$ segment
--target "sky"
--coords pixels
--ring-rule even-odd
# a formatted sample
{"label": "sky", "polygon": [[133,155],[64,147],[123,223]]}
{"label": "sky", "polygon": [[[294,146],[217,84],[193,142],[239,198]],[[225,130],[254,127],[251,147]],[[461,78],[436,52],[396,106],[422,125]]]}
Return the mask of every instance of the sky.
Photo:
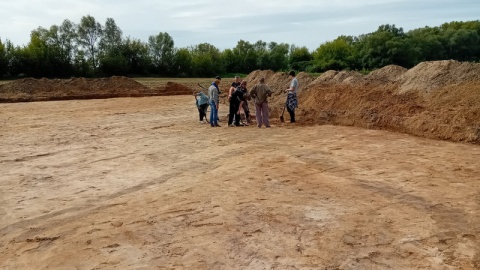
{"label": "sky", "polygon": [[327,41],[331,41],[341,35],[349,35],[356,36],[373,32],[382,24],[394,24],[406,31],[427,26],[434,27],[446,22],[480,20],[480,0],[291,0],[252,0],[238,1],[190,0],[138,0],[134,1],[116,0],[0,0],[0,41],[10,40],[15,45],[22,46],[28,44],[31,31],[40,27],[49,28],[53,25],[60,25],[66,19],[78,24],[83,16],[90,15],[104,26],[107,18],[113,18],[125,36],[147,42],[149,36],[156,35],[161,32],[166,32],[172,37],[177,48],[186,47],[203,43],[209,43],[222,50],[235,47],[240,39],[254,43],[259,40],[266,42],[286,43],[300,47],[305,46],[312,51]]}

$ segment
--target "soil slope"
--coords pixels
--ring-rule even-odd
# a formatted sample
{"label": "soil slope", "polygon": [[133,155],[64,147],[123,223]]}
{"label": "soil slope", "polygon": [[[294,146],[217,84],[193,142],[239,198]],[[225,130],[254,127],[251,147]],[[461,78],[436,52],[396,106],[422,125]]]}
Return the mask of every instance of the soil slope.
{"label": "soil slope", "polygon": [[[314,79],[302,75],[298,78],[300,82],[298,118],[302,124],[329,124],[353,126],[375,129],[383,129],[407,133],[423,137],[480,144],[480,64],[472,63],[463,63],[455,61],[437,61],[421,63],[409,70],[396,66],[387,66],[364,76],[357,72],[345,71],[328,71]],[[276,91],[271,103],[271,112],[273,117],[278,117],[286,98],[282,90],[288,87],[288,79],[286,73],[274,73],[270,71],[254,71],[246,78],[254,84],[262,76],[267,77],[267,83]]]}

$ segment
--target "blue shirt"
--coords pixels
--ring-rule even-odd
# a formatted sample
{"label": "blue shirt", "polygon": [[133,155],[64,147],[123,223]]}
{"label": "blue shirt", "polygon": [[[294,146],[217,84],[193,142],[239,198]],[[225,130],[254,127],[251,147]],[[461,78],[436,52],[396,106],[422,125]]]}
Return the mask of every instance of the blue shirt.
{"label": "blue shirt", "polygon": [[209,100],[208,96],[203,93],[204,92],[200,92],[195,95],[199,97],[197,100],[197,104],[198,106],[206,104],[210,101]]}

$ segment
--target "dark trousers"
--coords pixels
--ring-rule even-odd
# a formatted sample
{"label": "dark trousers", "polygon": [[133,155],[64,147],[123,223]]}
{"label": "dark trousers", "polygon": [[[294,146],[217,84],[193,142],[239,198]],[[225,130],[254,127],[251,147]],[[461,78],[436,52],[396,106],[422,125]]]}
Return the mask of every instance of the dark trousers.
{"label": "dark trousers", "polygon": [[203,121],[204,117],[207,122],[207,118],[206,114],[207,110],[209,104],[207,103],[208,104],[204,104],[197,107],[198,108],[200,121]]}
{"label": "dark trousers", "polygon": [[239,106],[241,104],[233,103],[235,102],[230,102],[229,112],[228,125],[231,125],[234,121],[236,126],[240,125],[240,114],[238,114]]}
{"label": "dark trousers", "polygon": [[290,122],[292,123],[296,122],[295,119],[295,110],[296,109],[292,110],[287,106],[287,111],[289,112],[290,116]]}
{"label": "dark trousers", "polygon": [[248,101],[244,101],[243,106],[243,110],[244,110],[247,123],[251,124],[251,117],[248,104]]}

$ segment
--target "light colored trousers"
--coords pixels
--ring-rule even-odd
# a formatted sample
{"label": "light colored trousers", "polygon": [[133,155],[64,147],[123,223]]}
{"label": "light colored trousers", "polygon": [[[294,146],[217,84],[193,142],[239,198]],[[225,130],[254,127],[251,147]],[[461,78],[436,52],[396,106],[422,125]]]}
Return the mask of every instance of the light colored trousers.
{"label": "light colored trousers", "polygon": [[268,117],[269,112],[268,111],[268,103],[266,102],[264,102],[260,104],[255,103],[255,105],[256,113],[255,111],[256,116],[257,126],[260,127],[261,127],[263,123],[266,127],[270,127],[270,125]]}

